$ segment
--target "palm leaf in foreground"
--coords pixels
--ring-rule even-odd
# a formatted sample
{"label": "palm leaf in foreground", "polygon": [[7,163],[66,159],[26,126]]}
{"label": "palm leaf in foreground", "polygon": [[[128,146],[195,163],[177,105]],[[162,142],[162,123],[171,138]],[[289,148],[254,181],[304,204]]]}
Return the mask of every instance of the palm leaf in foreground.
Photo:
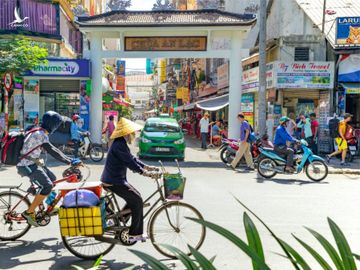
{"label": "palm leaf in foreground", "polygon": [[128,250],[131,252],[142,260],[149,265],[152,269],[161,270],[170,270],[168,267],[155,258],[142,252],[135,250]]}
{"label": "palm leaf in foreground", "polygon": [[324,236],[317,232],[309,228],[305,227],[319,242],[323,247],[333,262],[337,270],[345,270],[343,263],[337,251],[336,250]]}
{"label": "palm leaf in foreground", "polygon": [[216,270],[215,266],[213,264],[213,260],[209,260],[201,253],[192,247],[190,246],[188,246],[190,251],[194,257],[201,268],[201,269],[206,270]]}
{"label": "palm leaf in foreground", "polygon": [[199,268],[188,255],[183,252],[177,248],[169,245],[164,244],[160,245],[164,247],[167,249],[175,255],[183,264],[186,268],[188,270],[198,270]]}
{"label": "palm leaf in foreground", "polygon": [[294,235],[292,236],[310,253],[321,266],[324,270],[332,270],[331,266],[326,262],[326,261],[318,252],[303,241]]}
{"label": "palm leaf in foreground", "polygon": [[[264,262],[265,262],[265,260],[263,248],[261,241],[260,236],[257,229],[255,225],[251,219],[246,212],[244,212],[243,219],[245,229],[247,237],[249,247],[253,249]],[[253,262],[253,268],[254,270],[258,270],[259,269],[254,261]]]}
{"label": "palm leaf in foreground", "polygon": [[279,240],[281,241],[283,246],[285,247],[287,251],[293,258],[293,260],[295,260],[297,264],[301,266],[303,270],[311,270],[310,266],[308,265],[304,259],[297,251],[284,241],[283,240]]}
{"label": "palm leaf in foreground", "polygon": [[249,212],[258,220],[262,223],[265,228],[269,231],[272,236],[277,242],[280,246],[286,255],[287,257],[291,262],[295,269],[300,270],[300,269],[296,262],[288,251],[283,244],[283,241],[271,230],[269,226],[267,226],[265,222],[258,216],[249,208],[247,206],[234,196],[233,196],[237,202],[241,205]]}
{"label": "palm leaf in foreground", "polygon": [[357,269],[354,258],[352,254],[351,249],[345,236],[341,230],[335,222],[329,218],[328,217],[328,222],[333,235],[337,245],[340,255],[341,255],[344,267],[347,270],[355,270]]}
{"label": "palm leaf in foreground", "polygon": [[266,265],[265,261],[259,257],[257,253],[251,248],[242,240],[234,234],[228,230],[220,226],[210,222],[203,220],[191,218],[187,218],[202,225],[212,230],[221,235],[233,243],[252,259],[253,261],[260,270],[270,270],[270,267]]}

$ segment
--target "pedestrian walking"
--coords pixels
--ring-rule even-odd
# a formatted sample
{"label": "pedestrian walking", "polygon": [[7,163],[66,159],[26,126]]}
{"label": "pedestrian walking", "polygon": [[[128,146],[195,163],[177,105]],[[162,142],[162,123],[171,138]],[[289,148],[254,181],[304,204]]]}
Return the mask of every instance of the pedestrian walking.
{"label": "pedestrian walking", "polygon": [[286,129],[288,133],[292,136],[294,136],[295,132],[295,131],[297,127],[295,120],[295,114],[291,112],[290,114],[289,112],[289,117],[290,121],[289,119]]}
{"label": "pedestrian walking", "polygon": [[316,113],[311,113],[310,116],[311,123],[312,139],[311,144],[311,148],[314,154],[317,154],[318,152],[318,135],[319,123],[316,118]]}
{"label": "pedestrian walking", "polygon": [[240,128],[240,139],[239,148],[233,161],[230,166],[235,170],[237,166],[243,156],[245,156],[248,171],[249,170],[254,170],[253,158],[252,157],[250,150],[251,145],[250,145],[249,141],[249,137],[251,132],[251,128],[249,123],[245,120],[245,118],[244,114],[240,113],[239,113],[237,117],[241,125]]}
{"label": "pedestrian walking", "polygon": [[107,139],[108,148],[109,150],[113,142],[113,139],[111,139],[111,136],[115,129],[114,118],[114,116],[112,115],[110,115],[108,121],[103,129],[102,133],[106,133]]}
{"label": "pedestrian walking", "polygon": [[311,145],[312,139],[312,137],[311,122],[309,118],[304,115],[306,114],[301,113],[299,119],[300,117],[300,121],[297,123],[297,127],[300,128],[301,128],[301,138],[305,139],[308,143],[310,145]]}
{"label": "pedestrian walking", "polygon": [[346,137],[345,138],[348,123],[350,122],[353,116],[349,113],[345,113],[344,118],[343,120],[339,122],[338,127],[333,127],[337,130],[333,131],[338,133],[337,134],[335,140],[338,147],[338,150],[326,156],[328,164],[329,163],[330,163],[331,158],[336,155],[341,154],[341,160],[342,158],[341,165],[343,166],[347,166],[346,161],[345,163],[347,152],[348,146],[347,142]]}
{"label": "pedestrian walking", "polygon": [[201,117],[200,123],[201,141],[201,148],[203,149],[207,149],[207,142],[209,127],[209,114],[207,113],[206,112],[202,118]]}

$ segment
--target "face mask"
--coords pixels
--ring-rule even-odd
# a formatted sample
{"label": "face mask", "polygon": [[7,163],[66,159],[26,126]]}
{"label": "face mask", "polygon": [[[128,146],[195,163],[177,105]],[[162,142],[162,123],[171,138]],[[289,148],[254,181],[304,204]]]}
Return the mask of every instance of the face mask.
{"label": "face mask", "polygon": [[80,120],[78,120],[77,119],[76,124],[79,128],[82,128],[83,124],[84,123]]}

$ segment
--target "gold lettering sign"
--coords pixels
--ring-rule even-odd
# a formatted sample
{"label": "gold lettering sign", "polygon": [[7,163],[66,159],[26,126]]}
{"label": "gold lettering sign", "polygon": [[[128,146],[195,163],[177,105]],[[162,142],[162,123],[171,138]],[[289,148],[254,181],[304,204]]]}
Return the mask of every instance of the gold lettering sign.
{"label": "gold lettering sign", "polygon": [[207,37],[190,37],[185,37],[125,37],[125,51],[206,51],[207,43]]}

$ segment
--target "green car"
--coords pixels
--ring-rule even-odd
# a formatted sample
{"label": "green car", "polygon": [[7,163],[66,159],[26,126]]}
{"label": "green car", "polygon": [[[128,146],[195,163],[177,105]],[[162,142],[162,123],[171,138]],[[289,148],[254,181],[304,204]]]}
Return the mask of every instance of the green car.
{"label": "green car", "polygon": [[149,118],[146,122],[144,128],[141,133],[139,143],[139,158],[148,157],[155,157],[176,158],[180,160],[184,160],[185,144],[184,135],[177,122],[175,119],[167,117],[162,117],[158,118]]}

